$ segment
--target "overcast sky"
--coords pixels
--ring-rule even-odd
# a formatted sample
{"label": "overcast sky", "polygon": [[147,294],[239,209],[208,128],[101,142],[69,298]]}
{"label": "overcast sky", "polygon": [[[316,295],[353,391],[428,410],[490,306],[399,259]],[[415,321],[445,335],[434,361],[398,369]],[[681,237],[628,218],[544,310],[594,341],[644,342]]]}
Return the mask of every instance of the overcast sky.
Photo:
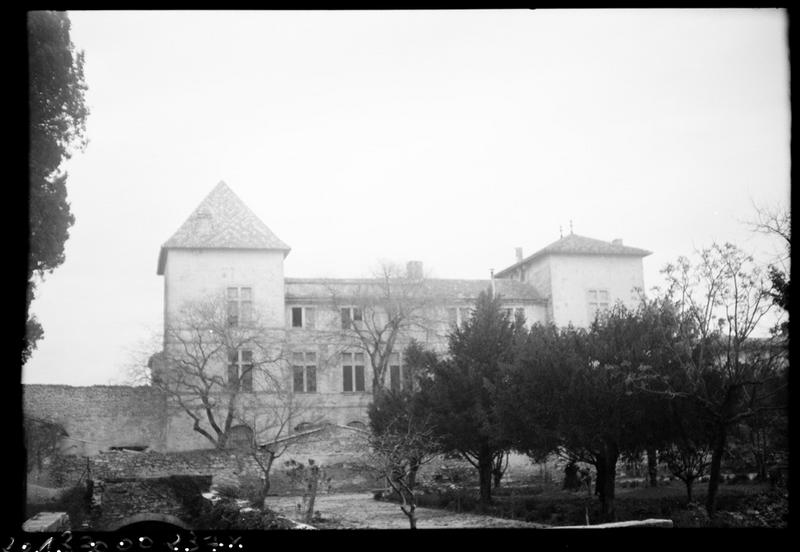
{"label": "overcast sky", "polygon": [[23,372],[23,382],[86,385],[118,382],[142,340],[162,326],[163,278],[155,274],[159,249],[218,182],[223,179],[292,250],[285,263],[286,277],[367,276],[379,260],[421,260],[431,277],[482,278],[513,263],[515,246],[527,255],[559,239],[559,228],[602,240],[623,239],[624,243],[655,252],[644,259],[645,287],[662,284],[659,270],[670,260],[716,241],[733,241],[764,259],[776,253],[775,243],[752,233],[744,222],[755,218],[753,204],[788,207],[790,184],[790,122],[787,20],[783,10],[709,10],[282,12],[70,12],[73,44],[85,51],[89,146],[68,163],[68,194],[76,221],[66,245],[66,262],[41,284],[33,307],[46,333]]}

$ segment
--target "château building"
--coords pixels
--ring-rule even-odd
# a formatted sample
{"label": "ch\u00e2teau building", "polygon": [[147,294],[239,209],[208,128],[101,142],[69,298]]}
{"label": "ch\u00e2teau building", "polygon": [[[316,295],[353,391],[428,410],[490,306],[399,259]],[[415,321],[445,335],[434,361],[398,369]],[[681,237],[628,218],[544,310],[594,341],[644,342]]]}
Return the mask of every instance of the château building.
{"label": "ch\u00e2teau building", "polygon": [[[622,240],[607,242],[571,234],[525,257],[518,247],[515,262],[486,280],[426,278],[421,262],[411,261],[400,273],[395,267],[386,267],[386,273],[374,278],[306,278],[285,276],[283,263],[291,248],[273,233],[223,181],[219,183],[161,248],[156,271],[164,280],[164,349],[151,363],[154,379],[165,378],[173,368],[168,360],[182,345],[170,337],[183,323],[186,306],[216,298],[222,303],[229,324],[245,326],[255,318],[277,352],[275,370],[304,412],[291,422],[293,432],[321,422],[358,426],[366,425],[366,407],[371,401],[375,361],[374,347],[381,347],[385,353],[382,385],[399,389],[409,381],[402,362],[402,352],[411,339],[443,353],[446,349],[446,337],[452,326],[463,322],[481,291],[493,289],[510,315],[523,314],[528,323],[587,326],[597,313],[618,301],[633,307],[644,287],[642,259],[651,252],[622,244]],[[257,401],[248,399],[248,395],[258,396],[258,383],[250,374],[258,352],[242,346],[228,352],[227,363],[209,368],[243,395],[242,411],[252,410],[253,423],[257,425]],[[185,450],[210,446],[208,441],[192,429],[193,420],[176,408],[169,418],[165,432],[166,450]],[[232,432],[236,438],[253,438],[245,415]]]}

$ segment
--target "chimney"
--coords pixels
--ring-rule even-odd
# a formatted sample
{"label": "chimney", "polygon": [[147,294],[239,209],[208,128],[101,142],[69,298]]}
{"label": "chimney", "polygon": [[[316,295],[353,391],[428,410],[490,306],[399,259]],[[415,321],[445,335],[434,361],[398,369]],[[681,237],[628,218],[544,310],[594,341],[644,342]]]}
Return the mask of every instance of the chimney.
{"label": "chimney", "polygon": [[516,256],[516,262],[518,263],[522,261],[523,257],[523,248],[518,246],[515,250]]}
{"label": "chimney", "polygon": [[619,238],[612,240],[612,245],[618,246],[622,246],[623,244],[623,240]]}
{"label": "chimney", "polygon": [[423,278],[423,265],[422,261],[409,261],[407,264],[407,279],[413,279],[418,280]]}

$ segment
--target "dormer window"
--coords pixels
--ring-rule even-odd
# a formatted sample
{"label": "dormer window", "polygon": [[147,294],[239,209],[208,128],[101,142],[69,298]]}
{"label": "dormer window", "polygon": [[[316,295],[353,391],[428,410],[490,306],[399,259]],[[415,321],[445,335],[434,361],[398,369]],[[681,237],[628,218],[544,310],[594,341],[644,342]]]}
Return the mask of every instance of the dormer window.
{"label": "dormer window", "polygon": [[252,288],[248,287],[229,287],[227,290],[227,308],[228,322],[229,326],[234,327],[246,324],[252,321]]}

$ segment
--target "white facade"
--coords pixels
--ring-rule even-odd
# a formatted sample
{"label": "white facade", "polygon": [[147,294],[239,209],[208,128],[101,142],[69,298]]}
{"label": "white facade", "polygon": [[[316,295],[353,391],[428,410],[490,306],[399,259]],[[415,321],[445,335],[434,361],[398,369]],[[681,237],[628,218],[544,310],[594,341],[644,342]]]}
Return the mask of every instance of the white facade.
{"label": "white facade", "polygon": [[641,292],[644,288],[642,258],[627,256],[575,255],[550,255],[543,263],[548,274],[550,305],[550,317],[548,321],[558,326],[568,326],[586,327],[594,320],[595,310],[593,303],[612,305],[618,301],[622,302],[626,307],[633,308],[638,304]]}
{"label": "white facade", "polygon": [[[216,298],[230,303],[230,293],[245,293],[261,328],[268,328],[271,340],[284,350],[282,376],[303,408],[305,418],[292,421],[293,425],[316,419],[339,424],[367,423],[366,408],[371,400],[373,368],[366,353],[343,325],[343,310],[357,308],[348,300],[382,298],[380,279],[309,279],[284,277],[283,260],[290,250],[221,182],[161,249],[157,273],[164,276],[164,309],[165,331],[181,319],[183,306]],[[512,317],[521,310],[528,323],[550,323],[588,327],[598,308],[607,308],[619,301],[632,308],[644,287],[642,260],[648,251],[623,246],[620,240],[605,242],[570,234],[524,260],[519,250],[516,264],[498,272],[496,280],[420,279],[421,263],[409,263],[409,273],[400,279],[400,290],[419,282],[424,288],[424,323],[397,336],[393,349],[394,366],[401,363],[403,350],[412,338],[441,353],[447,352],[447,336],[454,324],[463,324],[479,293],[493,285]],[[166,429],[167,450],[187,450],[209,446],[209,442],[192,429],[192,420],[176,408],[171,412]],[[255,410],[246,403],[257,404],[259,394],[252,383],[253,388],[242,391],[242,411]],[[218,373],[226,377],[226,361],[219,360]],[[354,355],[363,355],[357,370]],[[165,341],[165,350],[177,345]]]}
{"label": "white facade", "polygon": [[281,328],[285,325],[283,258],[283,251],[271,250],[225,249],[194,249],[172,249],[166,259],[164,273],[164,285],[165,323],[176,316],[185,304],[217,296],[224,297],[228,288],[251,288],[254,311],[259,313],[263,326]]}

